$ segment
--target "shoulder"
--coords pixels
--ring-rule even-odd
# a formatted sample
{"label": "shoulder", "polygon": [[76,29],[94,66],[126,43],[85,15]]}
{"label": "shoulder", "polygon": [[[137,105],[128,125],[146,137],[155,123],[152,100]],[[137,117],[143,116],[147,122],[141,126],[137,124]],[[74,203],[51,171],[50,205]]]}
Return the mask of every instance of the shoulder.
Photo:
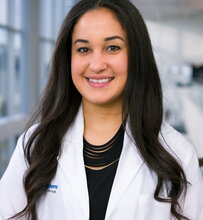
{"label": "shoulder", "polygon": [[160,136],[160,137],[162,140],[163,141],[169,142],[169,143],[174,149],[175,151],[177,147],[177,150],[185,150],[187,148],[188,150],[194,148],[191,142],[187,137],[180,133],[172,127],[172,126],[165,122],[164,121],[161,127]]}
{"label": "shoulder", "polygon": [[21,148],[21,146],[28,141],[30,137],[36,129],[37,128],[39,124],[35,124],[33,125],[24,131],[19,137],[17,141],[16,149]]}
{"label": "shoulder", "polygon": [[197,155],[194,146],[190,140],[185,136],[180,133],[167,123],[165,122],[163,122],[159,136],[159,138],[164,147],[183,165],[183,167],[190,165],[193,162],[197,161]]}
{"label": "shoulder", "polygon": [[31,135],[37,127],[37,125],[34,125],[32,126],[20,136],[18,140],[14,151],[10,160],[7,168],[3,176],[2,175],[1,183],[4,182],[7,184],[11,184],[13,181],[16,182],[17,182],[17,178],[19,181],[24,178],[23,177],[24,173],[28,166],[28,165],[25,158],[24,151],[24,143],[25,145]]}
{"label": "shoulder", "polygon": [[32,126],[25,130],[19,138],[18,141],[24,138],[25,138],[25,140],[26,142],[37,128],[38,128],[39,124],[39,123],[33,125]]}
{"label": "shoulder", "polygon": [[[11,173],[13,168],[14,171],[15,169],[16,171],[16,167],[21,167],[26,170],[27,166],[24,154],[24,146],[27,142],[29,138],[35,130],[37,128],[38,124],[35,124],[21,134],[17,141],[17,143],[11,158],[9,164],[7,168],[7,173],[10,169]],[[19,168],[18,170],[20,170]]]}

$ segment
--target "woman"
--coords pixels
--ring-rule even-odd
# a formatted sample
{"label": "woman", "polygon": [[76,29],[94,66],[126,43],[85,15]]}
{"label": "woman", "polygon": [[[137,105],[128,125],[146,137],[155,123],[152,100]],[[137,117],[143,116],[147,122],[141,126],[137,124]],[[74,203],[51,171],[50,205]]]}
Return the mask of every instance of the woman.
{"label": "woman", "polygon": [[27,219],[54,220],[59,219],[82,220],[124,220],[166,220],[173,219],[198,220],[203,219],[203,183],[194,149],[181,135],[168,125],[162,122],[162,96],[160,82],[148,34],[144,23],[138,11],[128,0],[83,0],[74,6],[65,19],[60,32],[53,57],[51,73],[39,110],[35,116],[34,120],[38,119],[39,123],[28,130],[19,140],[15,151],[7,170],[2,178],[0,188],[1,208],[0,213],[1,219]]}

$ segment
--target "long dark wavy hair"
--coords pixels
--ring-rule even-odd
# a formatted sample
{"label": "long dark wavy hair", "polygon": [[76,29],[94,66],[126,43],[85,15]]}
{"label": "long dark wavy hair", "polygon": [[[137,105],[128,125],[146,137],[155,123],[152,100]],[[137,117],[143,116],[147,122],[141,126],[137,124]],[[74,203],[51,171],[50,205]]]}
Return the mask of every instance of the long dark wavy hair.
{"label": "long dark wavy hair", "polygon": [[[187,181],[183,170],[179,163],[161,144],[158,137],[161,127],[163,114],[162,99],[162,93],[159,76],[153,53],[151,44],[146,26],[141,15],[134,5],[129,0],[82,0],[73,7],[65,18],[60,31],[52,58],[50,76],[39,106],[32,119],[30,125],[37,121],[39,122],[34,131],[26,142],[24,142],[24,149],[25,157],[28,162],[29,166],[24,176],[24,187],[27,198],[27,205],[23,210],[11,218],[26,216],[32,220],[38,220],[36,207],[41,197],[46,194],[47,188],[56,173],[58,162],[57,158],[60,156],[63,137],[75,119],[77,113],[81,102],[81,96],[74,85],[71,76],[71,44],[73,28],[82,15],[88,11],[102,7],[110,9],[115,15],[126,32],[129,47],[128,52],[128,76],[123,97],[123,117],[128,116],[133,139],[142,157],[149,169],[156,173],[157,177],[157,185],[154,193],[154,197],[156,201],[171,203],[171,214],[178,220],[189,220],[187,217],[183,216],[181,208],[178,202],[180,195],[185,194],[187,187]],[[162,198],[160,194],[166,182],[169,182],[168,187],[168,198]]]}

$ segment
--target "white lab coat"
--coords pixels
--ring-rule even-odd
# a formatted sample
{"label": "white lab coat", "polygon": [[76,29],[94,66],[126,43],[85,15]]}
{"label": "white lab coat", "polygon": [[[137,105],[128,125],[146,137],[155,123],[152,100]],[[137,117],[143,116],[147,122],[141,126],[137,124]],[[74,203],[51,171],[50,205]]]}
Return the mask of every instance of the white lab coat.
{"label": "white lab coat", "polygon": [[[55,176],[51,183],[53,187],[49,189],[46,194],[40,201],[37,207],[37,212],[40,220],[89,220],[89,207],[88,192],[83,157],[83,118],[82,109],[81,107],[73,125],[64,138],[62,155],[58,160],[58,168]],[[159,202],[153,199],[153,195],[157,182],[156,175],[148,169],[127,134],[125,132],[124,140],[124,144],[117,170],[110,196],[106,213],[105,220],[169,220],[173,219],[171,216],[170,204]],[[167,150],[180,159],[188,180],[192,184],[188,188],[185,202],[182,206],[184,210],[184,214],[192,220],[203,220],[203,182],[199,167],[197,158],[192,145],[187,141],[180,134],[167,124],[162,125],[162,133],[168,145],[166,145],[160,135],[160,138]],[[26,201],[22,183],[22,179],[26,166],[22,149],[22,137],[19,138],[16,148],[9,165],[3,177],[0,182],[0,219],[4,220],[24,208]],[[165,190],[161,195],[166,197]]]}

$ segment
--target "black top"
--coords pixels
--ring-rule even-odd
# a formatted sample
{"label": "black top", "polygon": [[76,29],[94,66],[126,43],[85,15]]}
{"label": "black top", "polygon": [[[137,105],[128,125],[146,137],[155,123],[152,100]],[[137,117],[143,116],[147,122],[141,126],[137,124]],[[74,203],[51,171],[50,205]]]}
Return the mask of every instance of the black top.
{"label": "black top", "polygon": [[[83,151],[84,155],[84,159],[86,170],[88,188],[89,194],[90,216],[90,220],[104,220],[106,212],[108,202],[112,186],[116,172],[117,167],[121,152],[123,146],[124,132],[123,126],[122,125],[118,131],[110,141],[103,145],[96,146],[89,144],[84,138],[84,149]],[[92,168],[99,168],[96,170]]]}

